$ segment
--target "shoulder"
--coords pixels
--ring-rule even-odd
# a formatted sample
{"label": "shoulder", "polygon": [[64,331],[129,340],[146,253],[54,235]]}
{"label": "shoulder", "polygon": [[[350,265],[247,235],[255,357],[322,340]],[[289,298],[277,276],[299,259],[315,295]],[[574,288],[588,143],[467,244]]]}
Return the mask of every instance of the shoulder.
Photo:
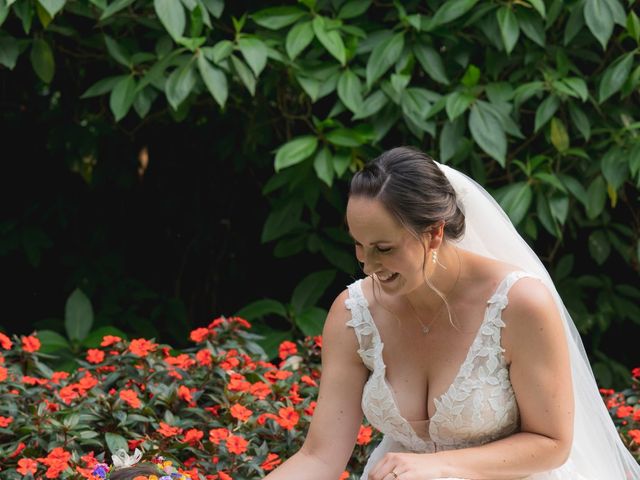
{"label": "shoulder", "polygon": [[526,277],[518,278],[512,285],[507,294],[508,303],[502,314],[502,319],[506,325],[502,333],[503,346],[505,347],[508,363],[513,357],[513,352],[533,353],[538,349],[559,348],[564,340],[564,331],[561,316],[552,293],[538,277]]}
{"label": "shoulder", "polygon": [[345,288],[333,301],[326,318],[322,334],[323,340],[323,355],[326,353],[330,354],[334,353],[341,356],[348,356],[355,360],[358,359],[357,351],[359,347],[356,335],[353,330],[347,323],[352,318],[352,314],[350,310],[347,306],[347,302],[350,298],[350,294],[349,289]]}

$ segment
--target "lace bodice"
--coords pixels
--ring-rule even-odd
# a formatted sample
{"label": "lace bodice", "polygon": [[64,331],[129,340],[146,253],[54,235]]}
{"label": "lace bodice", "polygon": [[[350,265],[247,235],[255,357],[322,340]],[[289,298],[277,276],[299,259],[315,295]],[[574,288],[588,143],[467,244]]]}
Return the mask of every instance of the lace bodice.
{"label": "lace bodice", "polygon": [[344,302],[353,317],[346,324],[353,327],[360,346],[358,353],[371,373],[364,387],[362,399],[362,409],[369,422],[376,428],[411,451],[424,452],[462,448],[486,443],[506,436],[519,429],[519,413],[500,342],[501,330],[505,325],[501,318],[501,313],[508,303],[507,293],[512,285],[520,278],[534,275],[521,271],[512,271],[504,278],[488,301],[483,320],[463,362],[453,382],[444,394],[433,400],[436,408],[424,435],[419,435],[411,424],[402,416],[385,375],[386,368],[382,355],[384,345],[368,308],[368,303],[363,294],[360,279],[348,286],[349,298]]}

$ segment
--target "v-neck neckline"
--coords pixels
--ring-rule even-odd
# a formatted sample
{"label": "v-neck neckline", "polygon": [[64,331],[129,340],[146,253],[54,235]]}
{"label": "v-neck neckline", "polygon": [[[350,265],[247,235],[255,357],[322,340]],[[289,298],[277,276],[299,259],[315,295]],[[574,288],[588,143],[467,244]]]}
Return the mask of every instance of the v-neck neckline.
{"label": "v-neck neckline", "polygon": [[[384,347],[384,343],[381,338],[380,334],[369,309],[369,303],[364,294],[362,287],[362,278],[357,283],[359,293],[364,300],[364,310],[372,327],[373,332],[376,339],[380,346],[379,352],[380,360],[380,364],[384,370],[384,384],[388,390],[398,415],[403,422],[408,425],[410,429],[417,438],[426,443],[416,432],[411,423],[425,422],[429,423],[428,428],[429,436],[431,441],[431,423],[434,418],[438,416],[438,409],[436,401],[440,402],[444,397],[448,395],[461,376],[466,365],[471,360],[474,353],[482,331],[489,318],[489,310],[492,303],[492,299],[500,292],[511,276],[521,271],[514,270],[505,275],[487,301],[487,304],[484,311],[484,317],[476,333],[472,342],[468,349],[464,360],[459,367],[453,380],[444,393],[438,396],[433,399],[435,408],[433,415],[426,419],[420,420],[407,420],[400,411],[393,389],[386,376],[386,366],[382,355]],[[427,414],[428,412],[428,398],[427,400]]]}

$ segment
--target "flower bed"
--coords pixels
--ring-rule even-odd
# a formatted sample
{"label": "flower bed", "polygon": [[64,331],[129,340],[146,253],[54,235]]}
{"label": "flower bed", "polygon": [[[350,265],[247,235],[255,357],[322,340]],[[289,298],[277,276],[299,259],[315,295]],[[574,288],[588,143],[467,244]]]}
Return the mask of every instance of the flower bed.
{"label": "flower bed", "polygon": [[[280,365],[261,360],[247,321],[238,317],[219,317],[207,327],[194,330],[190,335],[197,347],[180,352],[143,338],[127,341],[115,336],[105,336],[99,349],[89,349],[78,370],[71,373],[50,370],[46,363],[52,357],[39,352],[40,342],[35,335],[12,339],[0,333],[0,459],[0,477],[10,479],[31,475],[37,478],[90,478],[95,464],[119,448],[140,448],[149,456],[160,454],[177,462],[192,478],[237,480],[260,478],[298,450],[302,443],[315,405],[319,375],[321,337],[308,338],[298,344],[283,342],[279,348]],[[371,448],[372,428],[363,424],[348,470],[354,472],[361,470]],[[345,472],[341,478],[357,478]]]}
{"label": "flower bed", "polygon": [[[280,344],[278,365],[261,360],[248,322],[238,317],[219,317],[206,328],[198,328],[191,333],[194,348],[180,352],[143,338],[127,341],[115,336],[104,336],[100,348],[88,350],[78,369],[71,373],[52,370],[46,363],[53,357],[39,352],[40,343],[36,335],[10,338],[0,333],[0,459],[0,475],[3,479],[34,478],[90,478],[94,465],[119,448],[140,448],[149,456],[161,454],[183,466],[180,471],[199,479],[217,480],[261,478],[301,447],[314,408],[319,377],[321,337],[309,337],[297,344],[287,341]],[[638,457],[640,441],[638,391],[640,369],[635,369],[633,388],[620,392],[602,390],[605,401],[629,449]],[[379,435],[367,425],[362,425],[350,463],[341,478],[357,478]]]}

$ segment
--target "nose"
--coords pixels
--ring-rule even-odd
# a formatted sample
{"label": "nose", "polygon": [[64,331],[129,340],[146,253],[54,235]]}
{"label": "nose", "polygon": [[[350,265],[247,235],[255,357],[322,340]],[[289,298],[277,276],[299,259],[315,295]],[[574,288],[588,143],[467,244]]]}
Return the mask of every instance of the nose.
{"label": "nose", "polygon": [[357,258],[363,272],[367,275],[372,275],[376,270],[377,272],[379,263],[376,260],[376,256],[372,249],[370,254],[363,253],[363,248],[357,248]]}

